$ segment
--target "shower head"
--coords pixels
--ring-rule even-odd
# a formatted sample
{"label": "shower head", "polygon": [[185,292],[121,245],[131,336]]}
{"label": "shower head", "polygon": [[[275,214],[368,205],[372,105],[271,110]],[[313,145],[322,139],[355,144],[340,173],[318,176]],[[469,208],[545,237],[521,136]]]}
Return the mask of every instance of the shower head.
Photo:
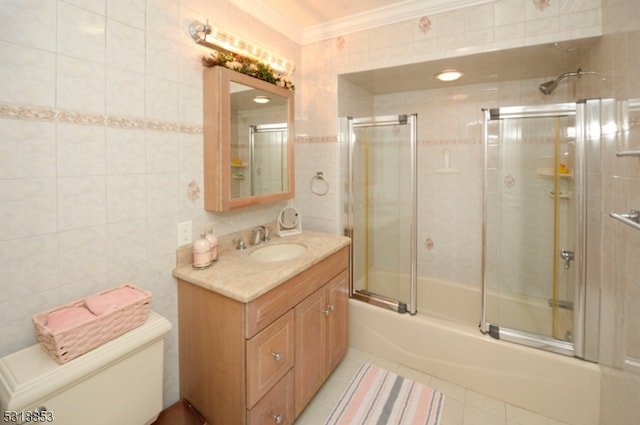
{"label": "shower head", "polygon": [[544,83],[539,86],[540,91],[544,94],[546,95],[550,95],[556,88],[560,80],[560,78],[558,79],[549,81]]}
{"label": "shower head", "polygon": [[546,95],[550,95],[557,87],[559,82],[563,79],[567,77],[572,77],[576,76],[579,78],[585,74],[593,74],[596,72],[589,71],[585,72],[579,67],[577,71],[573,72],[564,73],[554,80],[549,81],[544,83],[539,86],[541,92]]}

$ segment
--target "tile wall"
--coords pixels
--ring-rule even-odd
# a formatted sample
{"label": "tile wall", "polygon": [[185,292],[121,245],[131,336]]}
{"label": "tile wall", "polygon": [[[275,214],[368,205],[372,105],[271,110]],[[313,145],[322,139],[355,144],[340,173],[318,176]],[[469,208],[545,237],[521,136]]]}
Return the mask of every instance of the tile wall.
{"label": "tile wall", "polygon": [[167,340],[165,378],[165,405],[178,399],[176,283],[171,275],[177,244],[177,222],[193,221],[194,237],[203,223],[212,222],[218,235],[273,221],[283,204],[251,209],[235,213],[215,214],[204,212],[202,194],[202,82],[199,58],[203,52],[188,35],[187,26],[193,20],[209,20],[246,38],[259,41],[300,63],[300,46],[222,0],[47,0],[4,0],[0,9],[0,216],[0,334],[0,357],[36,342],[31,315],[128,281],[153,292],[152,308],[173,322],[173,330]]}
{"label": "tile wall", "polygon": [[[601,404],[601,424],[623,425],[636,422],[640,412],[640,352],[638,341],[640,333],[640,317],[637,312],[640,304],[640,282],[636,258],[640,241],[639,232],[608,217],[610,212],[627,212],[640,202],[640,163],[634,158],[616,158],[615,153],[622,150],[640,150],[639,110],[634,107],[623,107],[620,101],[619,111],[627,114],[627,131],[606,137],[602,146],[601,181],[595,183],[602,188],[602,201],[601,222],[592,224],[602,228],[602,237],[593,242],[600,244],[602,258],[602,270],[593,270],[602,274],[602,285],[600,328],[600,363],[602,367]],[[598,67],[608,79],[608,83],[599,89],[593,88],[591,95],[595,97],[612,97],[619,101],[640,98],[639,60],[640,56],[640,6],[632,0],[603,0],[603,27],[605,35],[592,53],[591,60],[593,65]]]}

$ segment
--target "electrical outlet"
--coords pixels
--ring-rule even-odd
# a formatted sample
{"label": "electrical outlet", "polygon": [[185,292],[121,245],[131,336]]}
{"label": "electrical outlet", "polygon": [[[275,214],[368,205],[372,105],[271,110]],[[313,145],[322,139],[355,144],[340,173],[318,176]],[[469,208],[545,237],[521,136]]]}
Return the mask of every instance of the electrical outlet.
{"label": "electrical outlet", "polygon": [[192,221],[184,222],[178,224],[178,246],[183,246],[192,243]]}

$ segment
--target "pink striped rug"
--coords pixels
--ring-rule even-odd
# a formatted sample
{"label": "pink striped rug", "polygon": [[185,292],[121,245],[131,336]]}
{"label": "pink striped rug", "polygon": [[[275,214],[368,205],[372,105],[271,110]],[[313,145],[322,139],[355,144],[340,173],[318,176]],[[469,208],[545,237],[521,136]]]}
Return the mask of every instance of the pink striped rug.
{"label": "pink striped rug", "polygon": [[326,425],[438,425],[442,415],[445,396],[440,392],[365,362],[359,369],[325,422]]}

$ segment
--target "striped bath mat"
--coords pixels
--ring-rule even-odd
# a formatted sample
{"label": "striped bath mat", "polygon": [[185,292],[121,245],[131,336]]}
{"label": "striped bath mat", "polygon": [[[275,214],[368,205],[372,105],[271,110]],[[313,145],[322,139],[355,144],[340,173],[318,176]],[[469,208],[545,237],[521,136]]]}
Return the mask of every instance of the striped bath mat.
{"label": "striped bath mat", "polygon": [[369,363],[364,363],[359,369],[325,422],[326,425],[439,425],[442,414],[444,401],[444,395],[440,392],[392,373]]}

